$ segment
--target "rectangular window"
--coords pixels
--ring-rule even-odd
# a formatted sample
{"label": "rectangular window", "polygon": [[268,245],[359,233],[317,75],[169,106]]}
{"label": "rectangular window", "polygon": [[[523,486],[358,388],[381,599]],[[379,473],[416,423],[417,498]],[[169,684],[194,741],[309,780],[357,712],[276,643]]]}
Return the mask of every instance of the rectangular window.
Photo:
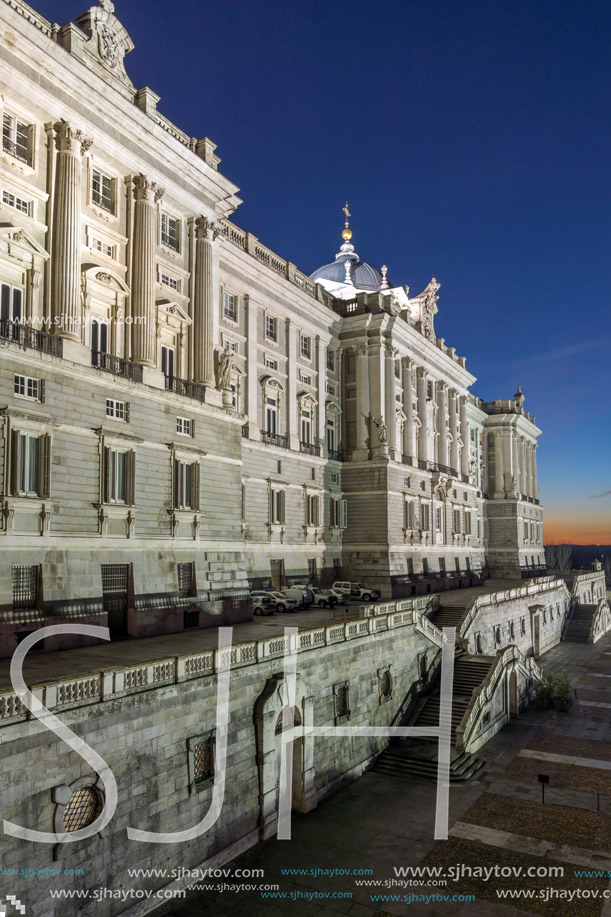
{"label": "rectangular window", "polygon": [[94,353],[108,353],[109,333],[108,325],[104,322],[94,319],[91,321],[91,348]]}
{"label": "rectangular window", "polygon": [[12,575],[12,604],[13,610],[30,609],[35,609],[38,605],[38,591],[39,569],[39,565],[12,565],[11,571]]}
{"label": "rectangular window", "polygon": [[335,422],[332,418],[327,420],[326,432],[327,448],[328,451],[336,451],[336,435]]}
{"label": "rectangular window", "polygon": [[453,513],[453,517],[454,533],[461,533],[461,514],[460,510],[455,509]]}
{"label": "rectangular window", "polygon": [[161,213],[161,243],[169,248],[178,252],[179,246],[179,221],[165,213]]}
{"label": "rectangular window", "polygon": [[92,203],[104,210],[110,213],[114,213],[114,180],[100,171],[94,169],[92,173]]}
{"label": "rectangular window", "polygon": [[446,572],[446,563],[445,558],[441,557],[439,559],[439,570],[444,576]]}
{"label": "rectangular window", "polygon": [[423,575],[428,575],[429,573],[429,565],[428,560],[427,558],[423,558],[422,563],[422,569]]}
{"label": "rectangular window", "polygon": [[458,573],[460,573],[460,559],[457,557],[455,557],[455,571]]}
{"label": "rectangular window", "polygon": [[301,357],[310,361],[311,357],[311,337],[301,334],[300,337],[300,349]]}
{"label": "rectangular window", "polygon": [[335,396],[337,393],[337,389],[334,383],[330,382],[326,382],[326,393]]}
{"label": "rectangular window", "polygon": [[407,573],[410,576],[414,574],[414,567],[413,558],[409,557],[406,559],[406,563]]}
{"label": "rectangular window", "polygon": [[282,490],[272,490],[271,495],[270,522],[273,524],[283,524],[285,517],[285,492]]}
{"label": "rectangular window", "polygon": [[[23,291],[21,287],[15,286],[10,284],[2,283],[0,290],[0,301],[1,305],[0,318],[4,321],[20,322],[22,318],[23,296]],[[15,328],[15,333],[19,330]]]}
{"label": "rectangular window", "polygon": [[318,526],[319,522],[319,499],[318,495],[308,494],[306,501],[306,524],[309,526]]}
{"label": "rectangular window", "polygon": [[327,353],[327,368],[330,372],[335,370],[335,351],[328,348]]}
{"label": "rectangular window", "polygon": [[215,770],[215,741],[213,735],[207,738],[194,744],[192,752],[193,758],[193,780],[196,785],[214,778]]}
{"label": "rectangular window", "polygon": [[268,368],[272,370],[277,371],[278,367],[278,361],[268,356],[265,356],[265,364],[266,368]]}
{"label": "rectangular window", "polygon": [[162,371],[166,377],[173,378],[174,376],[174,366],[175,362],[174,357],[175,356],[173,348],[163,345],[161,348],[161,367]]}
{"label": "rectangular window", "polygon": [[110,399],[106,399],[106,415],[107,417],[127,422],[129,414],[129,406],[127,402]]}
{"label": "rectangular window", "polygon": [[421,506],[421,530],[426,531],[430,530],[430,509],[429,504],[423,503]]}
{"label": "rectangular window", "polygon": [[312,381],[312,379],[311,375],[305,373],[301,371],[300,370],[299,376],[300,382],[310,385]]}
{"label": "rectangular window", "polygon": [[191,437],[193,434],[192,432],[193,428],[191,419],[181,417],[177,417],[176,426],[176,431],[178,434],[187,436]]}
{"label": "rectangular window", "polygon": [[181,460],[176,460],[175,465],[175,509],[182,509],[197,510],[199,507],[199,466],[198,462],[192,463]]}
{"label": "rectangular window", "polygon": [[106,448],[106,487],[105,502],[112,503],[124,504],[128,502],[128,488],[127,484],[128,462],[128,453],[114,448]]}
{"label": "rectangular window", "polygon": [[187,597],[195,596],[194,586],[193,563],[178,563],[177,566],[178,592],[180,596]]}
{"label": "rectangular window", "polygon": [[266,407],[265,430],[267,434],[276,435],[277,431],[277,400],[274,398],[266,398]]}
{"label": "rectangular window", "polygon": [[115,258],[115,247],[96,237],[91,238],[91,249],[105,255],[106,256],[113,259]]}
{"label": "rectangular window", "polygon": [[472,516],[471,512],[465,512],[464,518],[465,534],[470,535],[472,532]]}
{"label": "rectangular window", "polygon": [[265,315],[265,335],[266,339],[276,342],[277,340],[277,321],[276,317],[269,315]]}
{"label": "rectangular window", "polygon": [[414,507],[414,503],[410,500],[406,500],[404,506],[405,504],[405,528],[408,530],[412,530],[414,527],[415,518]]}
{"label": "rectangular window", "polygon": [[31,166],[31,159],[30,128],[28,124],[9,114],[4,113],[3,118],[3,151],[25,163]]}
{"label": "rectangular window", "polygon": [[235,322],[237,321],[237,310],[236,297],[232,294],[224,291],[223,298],[223,314],[226,319]]}
{"label": "rectangular window", "polygon": [[50,436],[46,434],[38,435],[13,431],[12,436],[12,492],[17,495],[45,497],[49,496],[50,476]]}
{"label": "rectangular window", "polygon": [[31,202],[8,191],[4,190],[2,194],[2,199],[3,203],[28,216],[31,216]]}
{"label": "rectangular window", "polygon": [[432,398],[433,396],[433,383],[431,380],[427,380],[426,386],[427,394],[427,398]]}
{"label": "rectangular window", "polygon": [[330,523],[331,527],[339,528],[343,529],[347,527],[347,501],[344,499],[340,499],[330,498]]}
{"label": "rectangular window", "polygon": [[395,360],[394,365],[394,372],[395,378],[400,379],[401,375],[400,361],[399,360]]}
{"label": "rectangular window", "polygon": [[160,275],[160,280],[161,284],[173,290],[178,292],[180,289],[180,282],[176,279],[162,272]]}
{"label": "rectangular window", "polygon": [[311,444],[311,412],[303,410],[301,416],[301,442],[307,444]]}
{"label": "rectangular window", "polygon": [[337,484],[339,480],[339,474],[335,472],[331,472],[330,476],[330,480],[332,484]]}
{"label": "rectangular window", "polygon": [[335,708],[335,716],[337,720],[344,718],[348,718],[350,715],[349,700],[349,692],[348,683],[334,686]]}
{"label": "rectangular window", "polygon": [[16,374],[14,377],[14,391],[15,395],[39,402],[43,400],[43,384],[42,380]]}
{"label": "rectangular window", "polygon": [[435,521],[436,531],[441,531],[442,525],[442,516],[441,507],[436,507],[435,514]]}

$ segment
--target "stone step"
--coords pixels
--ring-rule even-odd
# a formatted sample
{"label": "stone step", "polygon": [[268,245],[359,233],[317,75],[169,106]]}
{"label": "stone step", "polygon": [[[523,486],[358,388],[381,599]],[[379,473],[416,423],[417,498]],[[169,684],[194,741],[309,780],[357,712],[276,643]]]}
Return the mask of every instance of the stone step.
{"label": "stone step", "polygon": [[[424,758],[394,749],[388,749],[378,757],[374,767],[374,771],[400,777],[418,776],[433,780],[437,779],[437,758]],[[484,766],[484,760],[476,756],[464,752],[457,755],[450,763],[450,783],[466,782],[474,777]]]}

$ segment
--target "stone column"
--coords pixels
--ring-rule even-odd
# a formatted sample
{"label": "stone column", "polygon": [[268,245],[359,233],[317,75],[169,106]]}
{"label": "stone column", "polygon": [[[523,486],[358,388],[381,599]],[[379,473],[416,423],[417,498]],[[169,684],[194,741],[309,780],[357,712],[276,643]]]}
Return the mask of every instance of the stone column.
{"label": "stone column", "polygon": [[[249,295],[245,295],[244,300],[245,304],[247,337],[246,348],[246,369],[247,403],[249,438],[258,439],[258,411],[261,398],[261,391],[258,384],[257,359],[257,307]],[[264,425],[264,416],[261,421]]]}
{"label": "stone column", "polygon": [[412,372],[410,358],[403,357],[402,362],[403,400],[403,411],[406,417],[403,436],[402,452],[413,459],[417,458],[415,445],[413,403]]}
{"label": "stone column", "polygon": [[427,441],[428,437],[427,422],[427,380],[426,371],[422,368],[418,368],[417,373],[417,400],[418,418],[420,422],[420,427],[418,441],[418,460],[427,461]]}
{"label": "stone column", "polygon": [[74,130],[67,121],[61,120],[53,125],[57,152],[54,197],[52,237],[52,305],[53,329],[59,336],[80,341],[82,328],[81,319],[81,279],[80,275],[81,215],[81,187],[82,181],[81,156],[92,146],[92,141],[84,138],[81,130]]}
{"label": "stone column", "polygon": [[526,494],[526,468],[525,445],[523,437],[519,437],[518,442],[518,465],[519,473],[518,471],[519,489],[520,495]]}
{"label": "stone column", "polygon": [[321,455],[323,455],[325,446],[326,436],[326,361],[326,347],[317,334],[315,341],[316,364],[317,376],[317,395],[318,405],[316,409],[317,427],[316,435],[321,451]]}
{"label": "stone column", "polygon": [[465,396],[461,396],[459,400],[460,404],[460,436],[462,441],[461,464],[461,473],[468,476],[469,470],[469,433],[467,417],[467,405]]}
{"label": "stone column", "polygon": [[511,428],[505,427],[502,432],[503,463],[504,471],[503,483],[506,498],[510,498],[513,494],[512,479],[514,472],[512,461],[511,434]]}
{"label": "stone column", "polygon": [[529,497],[534,497],[533,470],[533,445],[528,441],[526,445],[527,453],[527,490],[526,492]]}
{"label": "stone column", "polygon": [[369,458],[368,433],[370,414],[367,344],[356,345],[356,449],[353,454],[353,458],[360,460]]}
{"label": "stone column", "polygon": [[386,428],[386,440],[388,440],[389,428],[393,418],[386,417],[385,392],[385,373],[383,345],[381,339],[370,340],[368,351],[369,383],[370,413],[370,447],[374,456],[388,454],[388,444],[380,439],[380,432],[385,424]]}
{"label": "stone column", "polygon": [[387,428],[387,435],[388,447],[391,458],[396,458],[396,451],[401,451],[401,443],[398,443],[397,430],[397,415],[395,364],[395,359],[398,353],[391,343],[387,341],[386,345],[385,368],[385,396],[383,400],[385,401],[385,413]]}
{"label": "stone column", "polygon": [[287,380],[286,431],[288,435],[289,448],[299,452],[300,447],[301,431],[299,427],[300,421],[298,415],[297,392],[297,350],[298,330],[293,327],[291,320],[285,319],[287,365]]}
{"label": "stone column", "polygon": [[537,444],[533,444],[532,451],[532,458],[533,480],[533,497],[537,499],[539,498],[538,479],[536,452],[538,447]]}
{"label": "stone column", "polygon": [[504,471],[503,458],[502,435],[500,428],[495,428],[494,433],[495,473],[494,492],[495,498],[504,498]]}
{"label": "stone column", "polygon": [[447,426],[448,414],[448,390],[446,382],[439,382],[438,387],[437,401],[438,407],[438,416],[437,420],[438,430],[438,459],[439,463],[447,467],[449,463],[448,448]]}
{"label": "stone column", "polygon": [[[217,308],[218,290],[218,254],[215,242],[219,234],[219,229],[213,222],[204,217],[199,217],[195,222],[196,236],[195,273],[193,310],[194,362],[194,381],[210,386],[215,386],[214,357],[215,331],[218,320]],[[249,420],[252,408],[249,403]]]}
{"label": "stone column", "polygon": [[[450,459],[449,464],[454,472],[459,473],[459,455],[458,438],[459,434],[458,429],[459,425],[458,410],[458,394],[456,390],[451,390],[449,394],[449,410],[450,432],[452,439],[450,450]],[[468,452],[468,445],[465,446]]]}
{"label": "stone column", "polygon": [[[157,361],[156,344],[155,284],[156,210],[155,204],[165,193],[141,174],[133,177],[134,206],[132,260],[132,275],[131,313],[132,319],[132,358],[134,362],[154,367]],[[197,296],[197,278],[195,288]],[[197,338],[195,349],[197,352]]]}

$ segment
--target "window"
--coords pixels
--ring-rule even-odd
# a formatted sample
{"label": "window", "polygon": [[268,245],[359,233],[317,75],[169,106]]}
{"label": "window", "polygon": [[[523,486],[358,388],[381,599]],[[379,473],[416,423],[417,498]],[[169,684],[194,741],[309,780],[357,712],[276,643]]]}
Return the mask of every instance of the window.
{"label": "window", "polygon": [[349,700],[349,690],[347,682],[333,686],[335,705],[335,720],[346,719],[350,717]]}
{"label": "window", "polygon": [[333,528],[339,528],[343,529],[347,527],[347,501],[344,499],[330,498],[330,526]]}
{"label": "window", "polygon": [[446,571],[446,563],[445,558],[441,557],[439,559],[439,570],[441,574],[445,575]]}
{"label": "window", "polygon": [[129,406],[127,402],[114,400],[115,399],[106,399],[106,416],[115,419],[127,422],[129,415]]}
{"label": "window", "polygon": [[236,341],[232,340],[225,335],[223,335],[223,344],[224,348],[228,348],[232,352],[237,354],[239,351],[238,345]]}
{"label": "window", "polygon": [[13,471],[12,492],[17,495],[45,497],[49,496],[50,474],[50,436],[46,434],[42,435],[34,435],[13,430],[12,437],[12,465]]}
{"label": "window", "polygon": [[471,512],[465,512],[464,517],[464,524],[465,534],[471,535],[472,531],[472,516]]}
{"label": "window", "polygon": [[272,435],[276,435],[277,431],[277,399],[273,397],[268,397],[266,400],[265,432]]}
{"label": "window", "polygon": [[176,279],[172,277],[167,274],[162,272],[160,275],[160,280],[161,284],[166,286],[174,291],[180,291],[180,282]]}
{"label": "window", "polygon": [[305,384],[311,385],[312,379],[311,375],[304,373],[305,372],[300,371],[299,376],[300,382],[301,382]]}
{"label": "window", "polygon": [[404,477],[404,486],[408,488],[412,487],[411,486],[411,479],[408,475],[408,477]]}
{"label": "window", "polygon": [[108,353],[109,331],[107,324],[97,319],[92,319],[91,326],[91,348],[94,353]]}
{"label": "window", "polygon": [[22,315],[23,291],[21,287],[16,286],[2,282],[0,293],[1,310],[0,315],[2,321],[10,321],[17,322],[21,321]]}
{"label": "window", "polygon": [[265,337],[269,340],[275,342],[277,341],[277,321],[276,317],[269,315],[265,315]]}
{"label": "window", "polygon": [[162,371],[166,377],[174,377],[175,354],[173,348],[163,345],[161,348],[161,367]]}
{"label": "window", "polygon": [[177,563],[178,592],[180,596],[187,597],[195,596],[194,584],[193,563]]}
{"label": "window", "polygon": [[266,355],[265,360],[265,364],[266,368],[273,369],[271,370],[277,371],[278,367],[278,361]]}
{"label": "window", "polygon": [[308,582],[316,582],[317,578],[317,562],[316,558],[308,559]]}
{"label": "window", "polygon": [[311,443],[311,411],[307,410],[303,410],[301,414],[301,442],[307,444]]}
{"label": "window", "polygon": [[104,502],[108,503],[127,504],[133,504],[134,478],[134,453],[130,451],[125,451],[112,447],[106,447],[105,452],[105,485]]}
{"label": "window", "polygon": [[421,530],[426,531],[430,530],[430,505],[424,502],[421,506]]}
{"label": "window", "polygon": [[407,574],[411,576],[414,574],[414,567],[413,558],[409,557],[406,560],[406,564]]}
{"label": "window", "polygon": [[194,787],[203,787],[207,785],[214,779],[215,773],[215,737],[213,732],[190,740],[188,742],[189,770],[191,782]]}
{"label": "window", "polygon": [[199,506],[199,464],[196,462],[193,463],[178,459],[175,463],[175,496],[174,505],[176,509],[198,510]]}
{"label": "window", "polygon": [[43,380],[39,380],[34,378],[16,374],[14,377],[14,395],[36,401],[43,401]]}
{"label": "window", "polygon": [[99,792],[92,787],[84,787],[74,792],[64,810],[63,821],[63,828],[66,833],[71,833],[79,830],[93,823],[102,811],[102,804]]}
{"label": "window", "polygon": [[471,561],[469,557],[468,556],[465,560],[466,570],[469,572],[471,569]]}
{"label": "window", "polygon": [[11,571],[12,577],[12,604],[13,610],[17,610],[31,608],[37,608],[38,604],[38,584],[40,569],[38,565],[12,565]]}
{"label": "window", "polygon": [[330,475],[330,480],[332,484],[337,484],[339,480],[339,476],[337,472],[332,472]]}
{"label": "window", "polygon": [[388,699],[392,696],[392,677],[389,668],[378,671],[378,681],[380,701]]}
{"label": "window", "polygon": [[394,372],[395,378],[400,379],[401,375],[400,361],[395,359],[394,364]]}
{"label": "window", "polygon": [[306,526],[319,526],[319,499],[318,495],[312,494],[308,494],[306,498]]}
{"label": "window", "polygon": [[115,247],[98,238],[92,237],[90,248],[110,258],[115,259]]}
{"label": "window", "polygon": [[161,213],[161,243],[169,248],[178,252],[179,246],[179,221],[165,213]]}
{"label": "window", "polygon": [[442,516],[441,507],[436,507],[435,514],[435,525],[437,531],[441,531],[442,523]]}
{"label": "window", "polygon": [[95,168],[92,173],[92,203],[106,211],[114,214],[114,180]]}
{"label": "window", "polygon": [[3,151],[31,166],[30,129],[29,125],[10,115],[4,112],[3,119]]}
{"label": "window", "polygon": [[526,621],[525,617],[521,617],[520,622],[520,633],[523,637],[526,633]]}
{"label": "window", "polygon": [[191,437],[193,434],[193,423],[191,419],[181,417],[177,417],[176,424],[176,431],[178,434],[187,436]]}
{"label": "window", "polygon": [[458,573],[460,573],[460,561],[459,557],[455,557],[455,571]]}
{"label": "window", "polygon": [[496,645],[500,644],[501,640],[501,630],[500,625],[496,625],[494,628],[494,638]]}
{"label": "window", "polygon": [[335,421],[332,417],[327,420],[326,430],[327,450],[332,452],[336,450],[336,434]]}
{"label": "window", "polygon": [[425,576],[429,574],[429,565],[428,560],[427,558],[423,558],[422,563],[422,571]]}
{"label": "window", "polygon": [[326,393],[335,396],[337,395],[337,388],[335,384],[331,382],[327,382],[326,385]]}
{"label": "window", "polygon": [[20,197],[8,191],[4,190],[2,196],[3,203],[11,207],[28,216],[31,216],[31,202],[28,200]]}
{"label": "window", "polygon": [[237,322],[237,314],[236,297],[232,294],[224,291],[223,298],[223,312],[224,318],[234,322]]}
{"label": "window", "polygon": [[455,509],[453,513],[453,517],[454,533],[461,533],[461,513],[459,509]]}
{"label": "window", "polygon": [[285,494],[284,490],[273,489],[271,493],[270,520],[271,524],[283,524],[285,519]]}
{"label": "window", "polygon": [[433,383],[431,380],[427,380],[426,387],[427,394],[427,398],[432,398],[433,396]]}
{"label": "window", "polygon": [[330,372],[335,370],[335,351],[328,348],[327,353],[327,368]]}
{"label": "window", "polygon": [[301,334],[300,337],[300,349],[301,357],[310,361],[311,357],[311,337]]}
{"label": "window", "polygon": [[414,527],[415,516],[414,511],[414,503],[410,500],[405,500],[405,528],[408,530],[412,530]]}

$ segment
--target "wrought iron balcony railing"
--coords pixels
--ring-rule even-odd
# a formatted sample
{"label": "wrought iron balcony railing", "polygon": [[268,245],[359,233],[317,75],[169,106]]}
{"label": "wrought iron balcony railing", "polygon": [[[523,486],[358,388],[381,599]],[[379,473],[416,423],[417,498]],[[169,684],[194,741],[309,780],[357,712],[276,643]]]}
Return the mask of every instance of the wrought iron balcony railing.
{"label": "wrought iron balcony railing", "polygon": [[22,346],[46,353],[61,357],[63,352],[63,343],[62,338],[41,330],[34,328],[29,324],[4,319],[0,321],[0,339],[14,342]]}
{"label": "wrought iron balcony railing", "polygon": [[328,449],[328,459],[336,461],[343,461],[343,452],[339,450],[332,449]]}
{"label": "wrought iron balcony railing", "polygon": [[285,434],[283,435],[266,431],[262,431],[262,442],[283,448],[288,448],[288,436]]}
{"label": "wrought iron balcony railing", "polygon": [[414,462],[412,456],[406,454],[402,454],[401,459],[401,463],[413,466]]}
{"label": "wrought iron balcony railing", "polygon": [[142,382],[142,366],[115,355],[100,351],[92,351],[92,366],[117,376],[136,382]]}
{"label": "wrought iron balcony railing", "polygon": [[313,455],[320,456],[320,446],[310,443],[301,440],[300,445],[300,450],[301,452]]}
{"label": "wrought iron balcony railing", "polygon": [[205,400],[206,387],[204,385],[186,380],[173,376],[165,376],[165,389],[186,397],[199,401],[203,403]]}

